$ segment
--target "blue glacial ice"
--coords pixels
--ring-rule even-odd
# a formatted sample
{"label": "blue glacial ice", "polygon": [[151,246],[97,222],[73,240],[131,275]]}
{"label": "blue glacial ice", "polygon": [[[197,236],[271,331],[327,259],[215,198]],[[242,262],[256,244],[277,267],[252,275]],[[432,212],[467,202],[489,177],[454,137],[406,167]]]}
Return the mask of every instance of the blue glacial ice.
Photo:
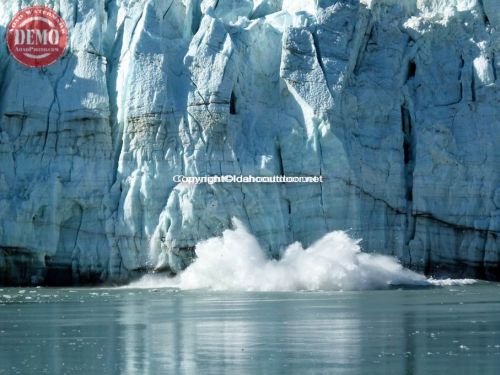
{"label": "blue glacial ice", "polygon": [[[307,248],[331,231],[349,231],[365,251],[395,256],[406,266],[433,274],[446,269],[456,276],[497,277],[500,248],[500,3],[496,0],[152,0],[40,1],[35,2],[55,8],[67,22],[70,37],[67,53],[56,63],[43,69],[27,69],[12,59],[3,45],[0,52],[0,283],[63,283],[123,281],[152,269],[176,273],[191,263],[196,244],[232,228],[231,218],[238,218],[256,238],[265,254],[275,257],[295,241]],[[175,175],[202,176],[222,174],[324,176],[323,184],[237,184],[189,185],[172,182]],[[16,0],[4,0],[0,12],[0,36],[4,41],[6,25],[22,3]]]}

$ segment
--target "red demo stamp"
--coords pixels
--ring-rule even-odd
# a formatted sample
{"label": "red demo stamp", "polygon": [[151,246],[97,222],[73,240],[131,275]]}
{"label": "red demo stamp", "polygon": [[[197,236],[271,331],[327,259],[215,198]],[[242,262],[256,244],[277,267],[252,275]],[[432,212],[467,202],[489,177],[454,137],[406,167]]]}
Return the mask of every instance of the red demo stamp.
{"label": "red demo stamp", "polygon": [[52,64],[63,55],[67,44],[67,27],[65,22],[53,9],[43,6],[33,6],[23,9],[14,15],[7,28],[6,39],[8,48],[11,54],[17,61],[26,66],[31,67],[43,67]]}

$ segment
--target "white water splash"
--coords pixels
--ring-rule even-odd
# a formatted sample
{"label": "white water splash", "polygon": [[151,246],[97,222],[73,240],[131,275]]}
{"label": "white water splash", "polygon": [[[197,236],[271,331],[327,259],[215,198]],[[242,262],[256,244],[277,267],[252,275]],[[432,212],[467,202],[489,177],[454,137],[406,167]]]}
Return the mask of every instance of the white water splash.
{"label": "white water splash", "polygon": [[[213,238],[199,243],[196,247],[197,260],[175,278],[153,275],[147,275],[127,288],[147,288],[170,287],[184,289],[243,290],[249,291],[350,290],[382,289],[392,286],[421,286],[440,285],[440,280],[428,280],[424,276],[404,268],[392,257],[361,252],[359,242],[350,238],[345,232],[337,231],[329,233],[305,250],[299,243],[292,244],[285,250],[280,260],[269,259],[255,237],[251,235],[239,221],[234,220],[235,229],[224,231],[222,237]],[[443,285],[461,284],[460,280],[448,280]]]}
{"label": "white water splash", "polygon": [[449,279],[451,278],[443,279],[435,279],[431,278],[427,280],[431,285],[438,286],[444,286],[442,287],[448,286],[465,285],[469,285],[477,283],[477,280],[473,279]]}

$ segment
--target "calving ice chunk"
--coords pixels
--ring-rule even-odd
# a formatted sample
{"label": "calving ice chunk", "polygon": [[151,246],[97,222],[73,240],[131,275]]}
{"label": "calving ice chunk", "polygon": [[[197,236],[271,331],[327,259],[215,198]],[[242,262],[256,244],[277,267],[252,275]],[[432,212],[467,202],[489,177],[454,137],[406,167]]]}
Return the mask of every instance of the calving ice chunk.
{"label": "calving ice chunk", "polygon": [[233,229],[226,229],[220,237],[215,237],[198,243],[196,247],[196,260],[175,278],[158,275],[148,275],[124,287],[133,289],[142,288],[179,288],[184,290],[197,289],[248,291],[342,291],[381,289],[396,287],[429,287],[437,285],[462,285],[471,284],[476,281],[469,279],[455,280],[451,279],[439,280],[427,279],[419,274],[404,268],[394,258],[383,255],[362,253],[359,242],[349,237],[348,233],[341,231],[335,231],[327,234],[306,249],[298,242],[292,244],[282,251],[278,259],[271,259],[258,241],[239,220],[233,219]]}
{"label": "calving ice chunk", "polygon": [[428,286],[432,284],[422,276],[404,268],[393,258],[380,255],[362,253],[358,241],[353,240],[344,232],[338,231],[329,233],[304,250],[299,242],[292,244],[282,252],[279,260],[270,259],[259,243],[238,220],[234,220],[234,230],[225,230],[221,237],[212,238],[199,243],[196,248],[197,260],[176,278],[161,278],[157,276],[147,276],[127,287],[134,288],[169,287],[185,289],[193,289],[208,288],[216,290],[279,291],[316,290],[359,290],[387,288],[393,286]]}
{"label": "calving ice chunk", "polygon": [[[307,289],[313,283],[332,283],[343,259],[357,265],[353,272],[399,270],[407,277],[414,277],[386,258],[332,248],[331,241],[358,246],[339,231],[346,230],[355,238],[362,238],[365,251],[393,256],[414,270],[496,278],[500,251],[500,166],[499,11],[496,0],[436,1],[342,0],[309,1],[275,0],[163,1],[25,2],[6,0],[0,13],[0,34],[6,39],[12,18],[29,5],[47,7],[67,25],[67,43],[50,56],[55,61],[30,67],[18,62],[11,49],[0,51],[0,283],[59,284],[126,280],[152,270],[176,274],[192,263],[205,240],[223,235],[231,237],[231,218],[238,218],[255,238],[237,231],[254,245],[240,251],[258,262],[238,265],[248,270],[273,268],[270,273],[260,274],[271,285],[289,258],[290,266],[312,262],[309,277],[289,281]],[[322,176],[323,183],[244,183],[190,184],[174,181],[174,176]],[[55,42],[56,35],[47,29],[28,25],[18,33],[17,42]],[[323,274],[312,259],[327,257],[332,267],[320,281],[310,275]],[[303,251],[293,244],[281,262],[268,261],[297,241],[310,250]],[[183,275],[206,274],[201,262],[193,264]],[[362,287],[364,277],[348,276],[340,282]]]}

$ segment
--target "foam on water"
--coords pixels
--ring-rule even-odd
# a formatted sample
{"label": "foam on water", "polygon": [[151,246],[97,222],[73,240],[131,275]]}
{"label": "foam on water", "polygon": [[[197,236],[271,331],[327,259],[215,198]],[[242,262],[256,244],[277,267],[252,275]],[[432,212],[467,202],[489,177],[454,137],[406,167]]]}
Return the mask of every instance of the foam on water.
{"label": "foam on water", "polygon": [[[393,286],[420,286],[441,285],[439,280],[427,279],[423,276],[401,266],[396,259],[388,256],[362,253],[358,240],[351,239],[346,232],[336,231],[329,233],[305,250],[300,243],[291,244],[283,253],[279,260],[270,259],[257,241],[238,220],[234,220],[235,229],[224,231],[222,237],[213,238],[199,243],[196,247],[197,260],[184,271],[174,278],[156,275],[148,275],[128,286],[132,288],[147,288],[170,287],[185,289],[196,289],[207,288],[215,290],[278,291],[354,290],[381,289]],[[464,281],[447,279],[444,285],[457,285]]]}
{"label": "foam on water", "polygon": [[451,278],[443,279],[435,279],[431,278],[427,280],[431,285],[438,286],[448,286],[465,285],[469,285],[477,283],[477,280],[473,279],[449,279]]}

